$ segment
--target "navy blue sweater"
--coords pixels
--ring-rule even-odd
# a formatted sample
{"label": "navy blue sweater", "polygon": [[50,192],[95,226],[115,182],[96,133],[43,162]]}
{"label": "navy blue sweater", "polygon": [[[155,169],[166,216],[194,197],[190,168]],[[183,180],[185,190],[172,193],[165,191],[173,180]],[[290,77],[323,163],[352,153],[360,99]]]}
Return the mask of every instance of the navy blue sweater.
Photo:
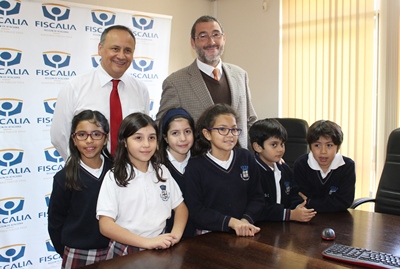
{"label": "navy blue sweater", "polygon": [[[172,164],[168,159],[166,164],[166,166],[169,170],[172,176],[178,184],[183,194],[184,199],[185,197],[185,184],[184,175],[179,172]],[[195,230],[196,230],[193,223],[188,219],[184,232],[182,236],[184,238],[191,237],[195,235]],[[171,232],[172,228],[173,228],[174,218],[174,211],[172,211],[171,218],[167,220],[166,228],[166,232]]]}
{"label": "navy blue sweater", "polygon": [[282,164],[276,163],[278,168],[281,172],[281,178],[279,182],[281,191],[281,202],[277,204],[276,199],[277,195],[276,190],[275,175],[273,170],[268,165],[264,163],[258,155],[255,156],[261,176],[261,183],[264,194],[265,205],[262,213],[260,217],[260,221],[283,221],[281,220],[290,221],[290,209],[293,209],[304,201],[298,194],[299,190],[298,187],[293,180],[293,174],[291,168],[286,164]]}
{"label": "navy blue sweater", "polygon": [[325,178],[322,178],[320,171],[311,169],[308,164],[308,153],[299,157],[294,164],[294,178],[302,193],[307,196],[307,208],[312,208],[318,212],[333,212],[344,211],[351,206],[354,199],[356,178],[354,161],[347,157],[343,156],[345,164],[330,172]]}
{"label": "navy blue sweater", "polygon": [[109,240],[100,233],[98,221],[96,218],[96,208],[99,191],[104,177],[107,171],[111,168],[113,164],[109,159],[105,158],[105,162],[103,168],[100,178],[95,177],[80,166],[80,179],[81,191],[73,190],[66,190],[65,183],[66,173],[64,168],[58,172],[54,177],[53,188],[48,209],[48,231],[53,244],[57,252],[62,256],[64,251],[65,246],[78,249],[94,249],[107,248]]}
{"label": "navy blue sweater", "polygon": [[185,199],[189,212],[189,217],[194,223],[197,229],[201,230],[222,231],[232,231],[228,226],[231,217],[248,220],[252,224],[256,222],[264,206],[263,194],[261,188],[259,175],[254,157],[247,149],[234,149],[232,162],[229,168],[225,169],[221,167],[205,155],[194,157],[190,159],[185,172]]}

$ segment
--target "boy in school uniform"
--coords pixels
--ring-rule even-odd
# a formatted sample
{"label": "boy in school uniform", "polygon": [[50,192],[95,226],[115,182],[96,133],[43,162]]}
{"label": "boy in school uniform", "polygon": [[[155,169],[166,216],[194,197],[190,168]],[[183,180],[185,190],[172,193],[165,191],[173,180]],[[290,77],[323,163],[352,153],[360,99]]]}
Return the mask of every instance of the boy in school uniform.
{"label": "boy in school uniform", "polygon": [[280,162],[285,152],[285,143],[287,139],[287,131],[276,119],[264,119],[255,122],[249,130],[250,142],[255,153],[255,157],[261,177],[261,183],[264,195],[265,204],[261,215],[258,221],[291,221],[308,222],[315,216],[316,212],[312,209],[307,209],[305,206],[306,203],[298,193],[299,190],[293,180],[293,174],[290,167],[286,164]]}
{"label": "boy in school uniform", "polygon": [[293,172],[294,178],[300,189],[300,195],[307,201],[306,206],[314,209],[319,212],[335,212],[346,211],[351,205],[354,199],[356,178],[355,162],[350,158],[342,155],[338,152],[343,141],[343,133],[340,126],[336,123],[328,120],[318,120],[309,127],[307,134],[307,143],[309,144],[310,152],[299,157],[294,164]]}

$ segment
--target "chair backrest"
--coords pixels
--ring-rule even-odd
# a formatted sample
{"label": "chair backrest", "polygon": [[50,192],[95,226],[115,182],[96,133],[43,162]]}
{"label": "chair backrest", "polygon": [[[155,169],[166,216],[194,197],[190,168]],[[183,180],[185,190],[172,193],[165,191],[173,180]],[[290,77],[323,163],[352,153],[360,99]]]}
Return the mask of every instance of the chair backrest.
{"label": "chair backrest", "polygon": [[298,157],[308,152],[308,145],[306,139],[306,135],[309,127],[307,121],[302,119],[292,118],[275,118],[286,128],[288,135],[288,139],[285,145],[285,153],[283,157],[284,160],[292,169],[294,164]]}
{"label": "chair backrest", "polygon": [[388,139],[386,159],[378,187],[376,196],[375,207],[375,212],[385,213],[390,214],[400,215],[400,127],[392,131]]}

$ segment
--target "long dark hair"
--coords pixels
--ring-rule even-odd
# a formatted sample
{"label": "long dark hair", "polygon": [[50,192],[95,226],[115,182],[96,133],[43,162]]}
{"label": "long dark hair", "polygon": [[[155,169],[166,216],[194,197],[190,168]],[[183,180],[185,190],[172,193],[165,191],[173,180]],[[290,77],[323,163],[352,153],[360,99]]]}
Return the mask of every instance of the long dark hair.
{"label": "long dark hair", "polygon": [[[66,162],[65,168],[66,174],[66,178],[65,183],[66,189],[73,190],[80,190],[83,188],[79,183],[79,172],[80,166],[81,154],[78,149],[75,145],[73,138],[73,134],[74,134],[79,123],[83,121],[88,121],[102,128],[104,132],[108,137],[109,131],[109,125],[108,121],[103,114],[98,111],[88,110],[84,110],[73,117],[71,124],[71,130],[69,142],[69,148],[70,154]],[[106,157],[112,160],[112,157],[109,152],[105,144],[102,149],[101,154]]]}
{"label": "long dark hair", "polygon": [[[126,187],[129,183],[135,176],[134,167],[130,160],[128,151],[126,147],[126,139],[136,133],[140,129],[150,125],[155,129],[156,134],[158,134],[158,128],[154,120],[149,116],[143,113],[137,112],[138,113],[133,113],[127,116],[121,123],[118,135],[118,142],[114,158],[115,162],[113,169],[115,180],[118,186],[122,187]],[[153,156],[149,159],[150,163],[156,172],[156,176],[158,180],[163,182],[166,180],[162,178],[161,160],[160,153],[157,148]],[[131,172],[128,175],[128,170]]]}
{"label": "long dark hair", "polygon": [[[211,149],[211,141],[207,140],[203,133],[203,129],[211,128],[215,123],[216,118],[221,115],[231,114],[237,120],[237,115],[235,111],[230,105],[218,103],[209,107],[205,110],[197,121],[196,126],[195,137],[195,141],[192,152],[194,156],[200,155],[205,153]],[[238,140],[235,146],[239,148],[241,147]]]}
{"label": "long dark hair", "polygon": [[194,137],[195,128],[195,124],[193,119],[187,111],[180,107],[178,108],[173,108],[168,110],[162,117],[159,122],[159,139],[158,144],[161,155],[161,161],[163,164],[167,164],[168,156],[167,152],[168,144],[165,140],[167,136],[168,130],[169,132],[171,122],[175,120],[176,119],[185,119],[188,121],[189,125],[192,130]]}

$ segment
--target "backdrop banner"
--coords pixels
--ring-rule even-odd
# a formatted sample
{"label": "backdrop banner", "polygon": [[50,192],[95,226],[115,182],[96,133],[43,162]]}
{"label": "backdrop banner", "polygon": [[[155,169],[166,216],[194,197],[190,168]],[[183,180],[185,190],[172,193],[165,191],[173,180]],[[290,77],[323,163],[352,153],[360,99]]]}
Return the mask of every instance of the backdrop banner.
{"label": "backdrop banner", "polygon": [[122,24],[131,28],[137,40],[133,63],[127,72],[147,85],[150,93],[150,116],[155,118],[161,95],[161,85],[168,72],[170,37],[172,17],[163,15],[54,1],[47,2],[14,0],[0,0],[0,185],[0,269],[13,268],[60,268],[61,258],[55,251],[47,231],[47,209],[52,188],[53,176],[64,166],[64,161],[52,145],[49,132],[58,93],[66,81],[78,75],[88,72],[100,63],[97,48],[102,31],[111,25]]}

